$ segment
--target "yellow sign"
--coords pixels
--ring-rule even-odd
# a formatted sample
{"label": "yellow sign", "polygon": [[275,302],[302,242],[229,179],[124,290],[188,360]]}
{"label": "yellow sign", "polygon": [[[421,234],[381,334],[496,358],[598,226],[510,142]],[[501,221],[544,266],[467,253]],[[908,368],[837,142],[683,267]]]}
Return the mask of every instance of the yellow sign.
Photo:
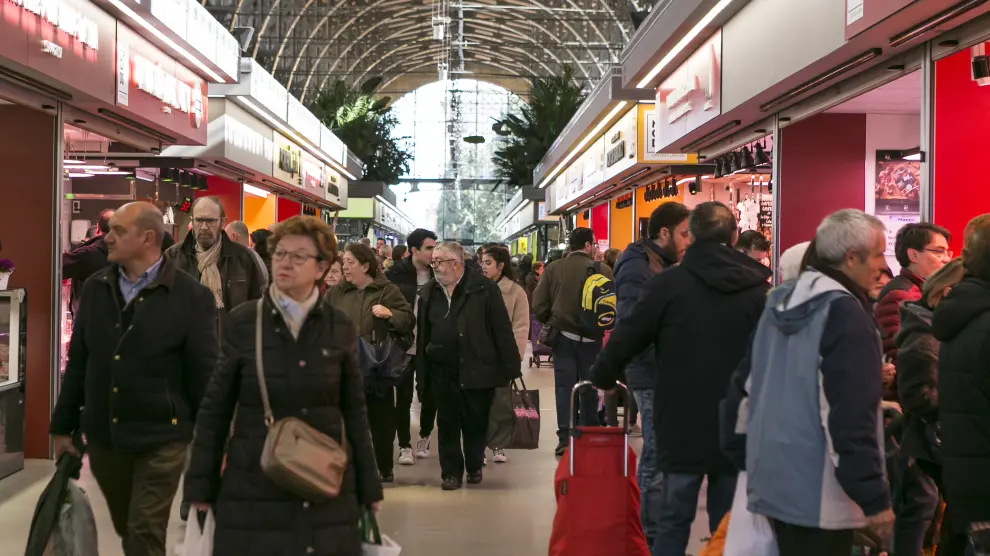
{"label": "yellow sign", "polygon": [[518,239],[518,253],[521,254],[528,253],[528,237],[522,237]]}
{"label": "yellow sign", "polygon": [[697,153],[659,153],[654,151],[656,127],[656,116],[653,104],[638,104],[638,128],[640,136],[637,158],[640,163],[654,162],[668,164],[698,164],[698,158]]}

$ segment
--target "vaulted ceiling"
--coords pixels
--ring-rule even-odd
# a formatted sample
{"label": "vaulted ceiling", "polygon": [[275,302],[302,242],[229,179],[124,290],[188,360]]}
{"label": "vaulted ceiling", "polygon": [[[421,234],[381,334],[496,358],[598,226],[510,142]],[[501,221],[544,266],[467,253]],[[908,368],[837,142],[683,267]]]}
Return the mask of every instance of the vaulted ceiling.
{"label": "vaulted ceiling", "polygon": [[[376,75],[384,78],[382,89],[397,94],[438,79],[441,67],[446,67],[449,78],[467,77],[502,83],[525,83],[519,79],[559,73],[562,65],[575,66],[579,78],[590,88],[615,62],[634,30],[630,14],[649,0],[203,0],[215,17],[237,34],[254,30],[244,55],[253,57],[306,103],[317,91],[339,79],[356,84]],[[439,23],[444,27],[443,38],[435,36],[435,27]]]}

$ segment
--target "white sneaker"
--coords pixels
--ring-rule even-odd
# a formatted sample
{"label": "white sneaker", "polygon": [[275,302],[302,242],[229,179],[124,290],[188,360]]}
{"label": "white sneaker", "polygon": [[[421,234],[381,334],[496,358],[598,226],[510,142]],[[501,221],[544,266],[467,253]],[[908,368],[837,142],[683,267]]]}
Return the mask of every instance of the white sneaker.
{"label": "white sneaker", "polygon": [[488,461],[487,456],[486,454],[483,458],[483,466],[487,466]]}
{"label": "white sneaker", "polygon": [[497,449],[493,449],[493,461],[496,463],[507,463],[507,457],[503,449],[499,448],[495,448]]}
{"label": "white sneaker", "polygon": [[417,443],[415,451],[415,457],[419,459],[425,459],[430,456],[431,446],[431,437],[427,437],[425,438],[421,438]]}
{"label": "white sneaker", "polygon": [[414,465],[415,459],[411,448],[400,448],[398,457],[397,462],[400,465],[404,465],[409,466]]}

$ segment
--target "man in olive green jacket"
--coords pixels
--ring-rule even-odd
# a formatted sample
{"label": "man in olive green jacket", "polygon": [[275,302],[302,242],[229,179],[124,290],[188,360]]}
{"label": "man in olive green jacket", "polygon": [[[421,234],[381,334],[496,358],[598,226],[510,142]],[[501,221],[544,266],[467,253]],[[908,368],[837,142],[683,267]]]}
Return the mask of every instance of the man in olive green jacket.
{"label": "man in olive green jacket", "polygon": [[[570,254],[546,267],[533,296],[532,308],[536,319],[548,327],[557,331],[557,336],[553,351],[556,403],[558,426],[558,446],[555,455],[562,455],[569,435],[570,403],[571,390],[578,381],[591,379],[590,368],[602,347],[602,339],[582,337],[578,319],[582,310],[581,301],[585,282],[588,277],[588,269],[594,265],[597,245],[594,233],[588,228],[576,228],[569,236]],[[593,426],[598,424],[597,410],[598,398],[595,390],[588,388],[580,394],[579,416],[581,426]],[[598,263],[598,272],[611,280],[612,276],[611,269],[603,263]]]}

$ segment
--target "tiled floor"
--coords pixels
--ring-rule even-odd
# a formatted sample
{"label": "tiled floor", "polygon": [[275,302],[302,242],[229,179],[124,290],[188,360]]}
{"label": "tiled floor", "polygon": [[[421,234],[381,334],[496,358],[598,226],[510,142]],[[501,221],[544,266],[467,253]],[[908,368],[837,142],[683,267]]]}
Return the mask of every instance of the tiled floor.
{"label": "tiled floor", "polygon": [[[411,467],[396,466],[396,486],[387,488],[380,520],[384,531],[403,546],[402,556],[426,556],[431,554],[485,556],[536,556],[547,553],[548,537],[555,509],[553,478],[556,462],[552,452],[555,445],[555,412],[553,406],[553,371],[545,367],[524,370],[528,388],[541,389],[542,411],[541,449],[533,452],[509,452],[510,463],[486,467],[484,484],[452,492],[440,491],[439,465],[435,453]],[[0,555],[13,555],[23,552],[34,506],[52,471],[52,461],[28,461],[25,470],[0,482]],[[91,475],[85,470],[80,484],[90,494],[100,533],[100,556],[121,556],[122,552],[103,499]],[[695,522],[688,554],[697,554],[701,538],[707,536],[702,492],[698,518]],[[179,534],[177,502],[169,532],[170,551]]]}

